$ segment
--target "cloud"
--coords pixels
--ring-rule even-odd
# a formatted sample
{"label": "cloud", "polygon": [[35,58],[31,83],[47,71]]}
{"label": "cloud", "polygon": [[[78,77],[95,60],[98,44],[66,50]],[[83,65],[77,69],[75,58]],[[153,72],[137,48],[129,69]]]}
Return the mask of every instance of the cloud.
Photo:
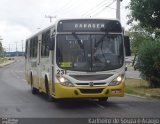
{"label": "cloud", "polygon": [[[15,43],[16,41],[18,45],[22,43],[22,40],[25,41],[25,39],[29,37],[32,33],[29,29],[21,25],[12,25],[6,22],[2,21],[1,23],[0,21],[0,28],[1,26],[0,31],[0,33],[3,39],[2,41],[3,47],[8,48],[9,44],[11,48]],[[19,47],[18,48],[19,50]]]}
{"label": "cloud", "polygon": [[[45,15],[48,15],[57,16],[57,18],[74,18],[74,17],[78,18],[85,17],[89,17],[97,11],[101,12],[99,13],[94,17],[105,18],[115,18],[115,10],[111,9],[108,8],[103,11],[98,11],[103,7],[104,7],[112,1],[108,0],[79,0],[81,1],[73,0],[1,0],[0,7],[0,36],[2,36],[4,45],[9,44],[16,44],[13,42],[20,42],[29,36],[29,35],[33,34],[38,31],[38,27],[42,29],[46,27],[51,24],[49,21],[49,19],[45,18]],[[124,22],[126,20],[124,17],[125,13],[124,9],[122,13],[124,14],[121,14],[123,18],[122,21],[123,25],[125,25]],[[81,16],[88,12],[90,13],[86,16]],[[115,7],[115,2],[113,5],[114,9]],[[89,11],[93,9],[94,13],[91,11]],[[124,4],[126,0],[123,0]],[[96,6],[99,5],[98,7]]]}

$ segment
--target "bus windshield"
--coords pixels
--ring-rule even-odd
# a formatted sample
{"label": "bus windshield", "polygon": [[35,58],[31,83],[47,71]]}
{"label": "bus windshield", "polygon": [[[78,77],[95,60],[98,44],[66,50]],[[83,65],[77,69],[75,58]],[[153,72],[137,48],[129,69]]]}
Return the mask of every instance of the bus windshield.
{"label": "bus windshield", "polygon": [[104,71],[113,70],[122,67],[124,62],[124,55],[123,44],[122,35],[120,34],[70,34],[58,34],[57,37],[56,57],[56,61],[58,66],[63,69],[77,71],[93,72],[98,71]]}

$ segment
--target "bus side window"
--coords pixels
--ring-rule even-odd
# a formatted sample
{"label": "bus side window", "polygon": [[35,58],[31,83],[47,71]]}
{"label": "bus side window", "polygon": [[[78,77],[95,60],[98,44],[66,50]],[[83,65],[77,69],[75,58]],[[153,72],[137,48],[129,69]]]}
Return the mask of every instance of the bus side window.
{"label": "bus side window", "polygon": [[44,57],[49,56],[49,52],[48,43],[50,39],[50,30],[47,31],[42,34],[42,38],[41,51],[41,56]]}
{"label": "bus side window", "polygon": [[26,41],[25,52],[25,58],[29,57],[28,56],[28,41]]}
{"label": "bus side window", "polygon": [[36,36],[37,37],[33,37],[30,41],[30,57],[32,58],[37,57],[37,53],[38,43],[38,37]]}

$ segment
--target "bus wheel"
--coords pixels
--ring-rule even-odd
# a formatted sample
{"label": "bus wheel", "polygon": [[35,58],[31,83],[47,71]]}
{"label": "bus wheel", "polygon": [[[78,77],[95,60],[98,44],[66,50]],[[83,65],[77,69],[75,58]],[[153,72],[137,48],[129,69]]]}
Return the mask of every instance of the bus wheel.
{"label": "bus wheel", "polygon": [[38,92],[38,91],[33,85],[33,79],[31,74],[31,90],[32,94],[37,94]]}
{"label": "bus wheel", "polygon": [[46,91],[47,99],[49,102],[53,102],[54,100],[54,98],[50,95],[49,88],[48,80],[49,79],[45,78],[45,83]]}
{"label": "bus wheel", "polygon": [[108,99],[108,97],[102,97],[104,98],[99,98],[98,101],[103,103],[107,101]]}

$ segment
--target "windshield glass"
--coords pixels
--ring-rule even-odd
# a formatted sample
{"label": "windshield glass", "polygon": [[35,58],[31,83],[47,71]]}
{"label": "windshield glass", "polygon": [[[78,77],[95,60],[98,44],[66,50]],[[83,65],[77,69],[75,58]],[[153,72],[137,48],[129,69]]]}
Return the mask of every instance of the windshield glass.
{"label": "windshield glass", "polygon": [[57,41],[56,58],[57,64],[60,68],[77,71],[88,71],[88,72],[113,70],[114,69],[120,68],[123,64],[124,60],[123,45],[122,39],[122,35],[118,34],[111,34],[91,35],[85,34],[87,35],[71,34],[63,35],[65,34],[60,34],[58,35],[57,36]]}

